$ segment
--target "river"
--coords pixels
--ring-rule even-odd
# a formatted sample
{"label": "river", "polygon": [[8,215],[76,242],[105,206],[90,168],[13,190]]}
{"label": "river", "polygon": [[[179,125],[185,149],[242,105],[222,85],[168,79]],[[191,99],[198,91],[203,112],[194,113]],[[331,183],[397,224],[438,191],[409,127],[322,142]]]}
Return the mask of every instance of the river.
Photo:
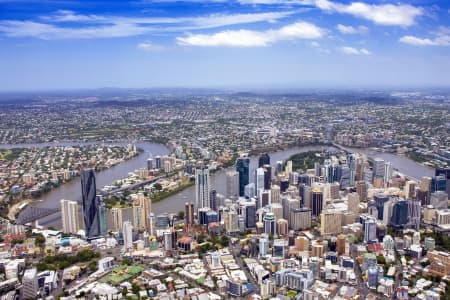
{"label": "river", "polygon": [[[144,152],[137,156],[96,174],[96,185],[98,190],[104,186],[110,184],[115,180],[127,177],[128,173],[139,169],[146,166],[146,161],[150,156],[165,155],[170,153],[169,149],[165,146],[160,144],[144,142],[136,142],[135,146],[144,150]],[[60,200],[64,199],[81,201],[81,189],[80,176],[71,181],[60,186],[47,193],[43,194],[38,201],[33,202],[33,206],[52,208],[56,208],[60,206]],[[73,146],[78,145],[101,144],[101,143],[75,143],[65,142],[63,143],[24,144],[10,145],[0,145],[0,149],[21,148],[41,148],[51,146]],[[57,213],[39,220],[39,224],[43,225],[56,227],[61,226],[61,220],[60,213]],[[109,145],[125,146],[129,143],[123,142],[115,143],[103,143]]]}
{"label": "river", "polygon": [[435,169],[420,164],[403,155],[398,155],[391,153],[384,152],[380,152],[369,149],[362,149],[356,148],[340,147],[351,152],[358,152],[364,154],[369,157],[376,158],[380,158],[385,160],[386,162],[390,162],[395,169],[399,172],[411,178],[416,180],[420,180],[424,176],[434,176],[435,172]]}
{"label": "river", "polygon": [[[136,146],[143,149],[144,153],[130,160],[124,162],[109,169],[96,174],[97,190],[109,184],[118,179],[126,177],[128,173],[146,166],[146,161],[149,156],[164,155],[169,154],[169,149],[163,145],[145,142],[137,142]],[[372,151],[368,149],[353,149],[347,148],[348,150],[363,153],[371,157],[379,157],[391,162],[394,168],[398,169],[402,173],[415,178],[420,178],[423,176],[433,176],[434,170],[419,164],[406,157],[388,153],[380,153]],[[52,208],[59,207],[61,199],[81,200],[81,193],[80,178],[77,178],[72,181],[59,187],[40,197],[40,201],[34,203],[33,205]],[[152,210],[156,215],[165,212],[177,212],[184,209],[184,203],[187,201],[195,201],[195,186],[192,186],[159,202],[153,204]],[[271,160],[271,164],[275,165],[277,161],[281,161],[285,160],[290,156],[297,153],[313,150],[323,150],[324,146],[305,146],[303,147],[296,147],[272,153],[269,153]],[[211,175],[212,188],[216,189],[218,193],[225,194],[226,186],[226,170],[220,170]],[[92,143],[47,143],[45,144],[29,144],[7,145],[0,145],[0,149],[26,147],[64,146],[94,144]],[[38,220],[41,225],[61,227],[60,213]],[[253,173],[257,166],[258,156],[250,157],[250,181],[253,182]],[[116,145],[126,145],[126,142],[120,143],[110,143]]]}
{"label": "river", "polygon": [[[153,204],[152,211],[157,215],[164,212],[177,212],[184,209],[185,202],[190,201],[195,202],[195,186],[191,186],[180,192],[167,198],[162,201]],[[319,146],[306,146],[302,147],[294,147],[289,149],[271,153],[269,153],[272,166],[276,165],[277,161],[284,161],[292,155],[297,153],[306,152],[312,150],[321,150],[325,147]],[[226,171],[234,168],[230,166],[230,168],[217,171],[211,175],[212,188],[216,189],[219,194],[226,195]],[[258,166],[258,156],[252,156],[250,159],[250,166],[249,171],[250,182],[254,182],[254,171]]]}

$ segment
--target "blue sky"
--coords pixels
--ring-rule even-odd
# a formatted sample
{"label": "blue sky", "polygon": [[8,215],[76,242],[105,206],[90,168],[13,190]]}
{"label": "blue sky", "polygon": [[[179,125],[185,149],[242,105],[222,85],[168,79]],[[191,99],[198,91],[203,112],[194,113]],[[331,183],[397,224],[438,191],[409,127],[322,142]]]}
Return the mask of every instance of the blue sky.
{"label": "blue sky", "polygon": [[19,0],[0,0],[0,90],[69,89],[111,87],[175,87],[290,88],[325,87],[450,86],[450,1],[415,0],[400,2],[393,1],[269,0],[205,1],[137,0],[133,1]]}

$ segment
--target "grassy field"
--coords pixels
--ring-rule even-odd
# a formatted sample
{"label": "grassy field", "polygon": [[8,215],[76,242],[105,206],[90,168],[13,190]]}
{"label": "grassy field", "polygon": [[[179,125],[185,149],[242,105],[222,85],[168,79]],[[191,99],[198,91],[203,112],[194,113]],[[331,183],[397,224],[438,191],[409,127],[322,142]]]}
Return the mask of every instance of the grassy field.
{"label": "grassy field", "polygon": [[18,158],[23,151],[25,149],[19,148],[12,148],[14,149],[10,149],[0,150],[0,160],[4,159],[10,162]]}
{"label": "grassy field", "polygon": [[123,265],[125,266],[118,266],[113,269],[112,273],[104,277],[99,280],[101,283],[110,283],[114,285],[118,285],[123,282],[127,281],[135,277],[144,270],[144,268],[140,266],[128,266],[130,267]]}

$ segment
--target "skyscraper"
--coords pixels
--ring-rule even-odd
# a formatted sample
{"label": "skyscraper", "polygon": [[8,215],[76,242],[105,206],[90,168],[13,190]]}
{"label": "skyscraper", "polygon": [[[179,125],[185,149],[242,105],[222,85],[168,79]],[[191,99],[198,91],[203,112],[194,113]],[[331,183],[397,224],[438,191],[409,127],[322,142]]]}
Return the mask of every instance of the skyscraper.
{"label": "skyscraper", "polygon": [[266,213],[263,219],[264,227],[264,232],[269,235],[270,234],[275,234],[276,232],[275,221],[275,217],[273,213],[267,212],[269,213]]}
{"label": "skyscraper", "polygon": [[270,165],[265,165],[263,166],[264,170],[264,189],[269,190],[271,189],[272,171],[272,169]]}
{"label": "skyscraper", "polygon": [[96,195],[96,189],[95,174],[93,169],[85,169],[81,171],[82,204],[83,206],[84,219],[85,235],[88,239],[91,238],[97,237],[101,235],[100,229],[99,206]]}
{"label": "skyscraper", "polygon": [[194,206],[192,202],[186,202],[185,205],[185,223],[188,227],[189,226],[194,224]]}
{"label": "skyscraper", "polygon": [[384,180],[386,171],[385,162],[383,159],[379,158],[375,158],[373,162],[374,182],[374,186],[377,187],[382,187],[385,182]]}
{"label": "skyscraper", "polygon": [[265,165],[270,165],[270,156],[266,153],[264,154],[262,154],[259,158],[258,163],[258,167],[260,168]]}
{"label": "skyscraper", "polygon": [[236,170],[239,174],[239,196],[244,196],[245,194],[245,187],[249,182],[249,165],[250,161],[248,157],[241,157],[237,159],[236,164]]}
{"label": "skyscraper", "polygon": [[348,206],[348,210],[354,214],[357,215],[359,214],[359,210],[360,198],[359,194],[355,192],[352,192],[347,195],[348,202],[347,200]]}
{"label": "skyscraper", "polygon": [[153,159],[149,158],[148,160],[147,158],[147,170],[150,171],[153,169]]}
{"label": "skyscraper", "polygon": [[337,234],[341,233],[342,229],[341,225],[342,221],[342,213],[341,211],[333,210],[323,210],[320,214],[321,225],[320,230],[321,235],[330,235]]}
{"label": "skyscraper", "polygon": [[133,242],[132,232],[133,228],[132,223],[129,221],[125,221],[123,224],[123,230],[124,248],[127,249],[131,249],[133,246],[132,242]]}
{"label": "skyscraper", "polygon": [[122,217],[123,208],[119,208],[115,207],[117,208],[112,208],[109,210],[110,220],[109,226],[109,230],[112,230],[113,232],[117,232],[121,230],[122,229],[123,221],[123,215]]}
{"label": "skyscraper", "polygon": [[263,168],[262,167],[255,169],[255,183],[256,193],[258,194],[260,190],[263,190],[264,188],[264,184],[265,172]]}
{"label": "skyscraper", "polygon": [[36,299],[39,288],[37,274],[37,269],[35,268],[31,268],[33,269],[29,269],[25,270],[22,280],[22,299]]}
{"label": "skyscraper", "polygon": [[352,173],[351,175],[351,170],[348,166],[342,165],[344,166],[338,166],[338,173],[340,174],[339,179],[340,189],[344,189],[350,186],[351,186],[351,179]]}
{"label": "skyscraper", "polygon": [[316,188],[311,191],[311,197],[312,211],[312,215],[314,216],[318,216],[321,214],[323,207],[323,195],[320,189],[319,189]]}
{"label": "skyscraper", "polygon": [[158,169],[158,170],[162,168],[162,161],[160,156],[156,156],[155,159],[155,168]]}
{"label": "skyscraper", "polygon": [[446,179],[446,183],[445,183],[447,195],[450,197],[450,167],[446,167],[448,168],[439,168],[435,170],[435,175],[438,176],[442,176]]}
{"label": "skyscraper", "polygon": [[195,179],[196,193],[196,208],[197,210],[204,207],[210,207],[210,191],[209,170],[207,166],[197,166],[195,170],[195,175],[196,181]]}
{"label": "skyscraper", "polygon": [[408,180],[405,185],[404,188],[404,193],[405,199],[415,199],[416,197],[416,191],[415,191],[417,184],[418,183],[413,180]]}
{"label": "skyscraper", "polygon": [[280,187],[277,185],[273,185],[271,191],[271,203],[280,203]]}
{"label": "skyscraper", "polygon": [[105,205],[103,201],[103,197],[101,195],[97,195],[96,198],[96,202],[98,206],[98,219],[100,232],[100,236],[106,236],[107,232],[107,210]]}
{"label": "skyscraper", "polygon": [[393,207],[393,211],[391,219],[391,225],[395,227],[397,229],[403,229],[404,226],[408,223],[409,209],[409,202],[405,200],[401,200],[397,202],[396,202]]}
{"label": "skyscraper", "polygon": [[256,224],[256,206],[254,202],[249,202],[251,203],[246,203],[245,208],[245,222],[246,228],[255,228]]}
{"label": "skyscraper", "polygon": [[359,196],[361,201],[367,201],[367,185],[365,181],[357,181],[355,185],[356,185],[356,192],[357,192]]}
{"label": "skyscraper", "polygon": [[147,197],[141,192],[139,193],[130,195],[133,202],[133,227],[137,230],[145,230],[149,232],[150,228],[149,216],[151,212],[151,199]]}
{"label": "skyscraper", "polygon": [[210,194],[210,206],[209,206],[212,210],[217,211],[218,206],[217,199],[217,191],[215,189],[211,189]]}
{"label": "skyscraper", "polygon": [[63,232],[68,233],[76,234],[78,232],[79,228],[78,204],[76,201],[66,200],[62,199],[64,200],[61,200],[61,210],[62,222]]}
{"label": "skyscraper", "polygon": [[231,170],[226,173],[226,197],[232,199],[237,199],[239,195],[239,174],[236,170]]}

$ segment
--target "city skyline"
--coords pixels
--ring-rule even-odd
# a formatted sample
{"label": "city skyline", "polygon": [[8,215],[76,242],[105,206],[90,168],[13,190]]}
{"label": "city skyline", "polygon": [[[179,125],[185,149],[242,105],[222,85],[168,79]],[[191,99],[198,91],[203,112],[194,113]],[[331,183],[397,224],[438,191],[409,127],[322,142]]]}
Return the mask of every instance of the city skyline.
{"label": "city skyline", "polygon": [[442,1],[370,2],[314,0],[286,1],[172,1],[122,1],[118,3],[95,2],[17,1],[2,1],[0,23],[1,91],[116,87],[127,88],[166,87],[255,88],[288,88],[370,86],[447,86],[449,82],[450,13],[448,4]]}

